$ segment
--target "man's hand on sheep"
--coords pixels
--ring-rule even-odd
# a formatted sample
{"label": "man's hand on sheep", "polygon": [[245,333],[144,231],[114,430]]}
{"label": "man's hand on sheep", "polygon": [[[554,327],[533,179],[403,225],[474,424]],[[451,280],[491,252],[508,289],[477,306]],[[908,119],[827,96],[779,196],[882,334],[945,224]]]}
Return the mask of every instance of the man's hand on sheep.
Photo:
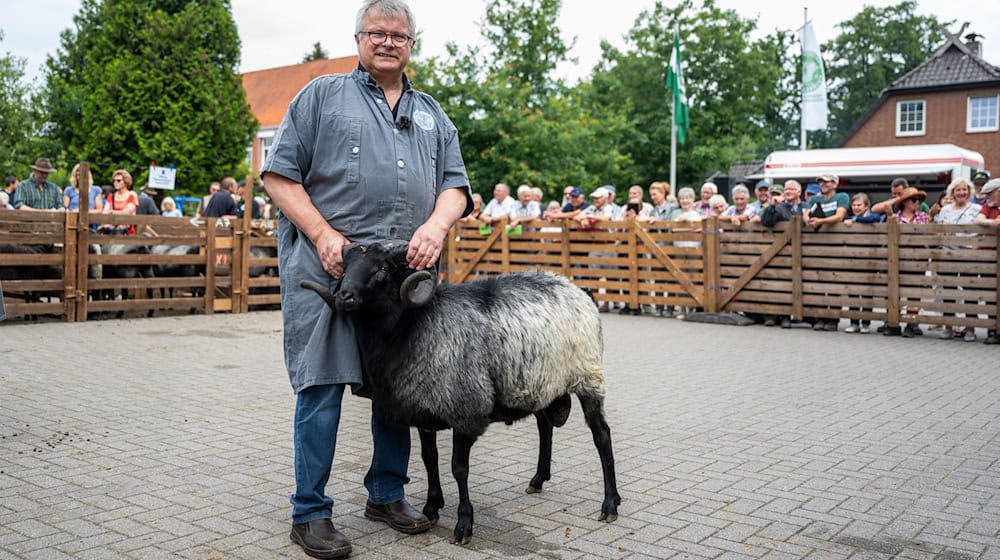
{"label": "man's hand on sheep", "polygon": [[406,257],[408,265],[415,270],[421,270],[432,267],[437,261],[441,253],[444,239],[449,227],[444,227],[432,221],[428,221],[416,230],[410,242]]}
{"label": "man's hand on sheep", "polygon": [[319,236],[316,243],[317,252],[324,269],[327,273],[336,278],[342,277],[344,273],[343,260],[343,248],[351,242],[348,239],[334,229],[330,228]]}

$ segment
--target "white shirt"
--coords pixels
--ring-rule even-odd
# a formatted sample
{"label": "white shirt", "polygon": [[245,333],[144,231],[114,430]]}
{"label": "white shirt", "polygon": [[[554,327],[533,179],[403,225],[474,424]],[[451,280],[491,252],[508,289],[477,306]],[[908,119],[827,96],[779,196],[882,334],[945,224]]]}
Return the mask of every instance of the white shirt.
{"label": "white shirt", "polygon": [[503,202],[498,202],[495,198],[491,200],[483,210],[483,214],[492,218],[499,218],[503,216],[510,216],[514,210],[516,205],[518,204],[516,200],[509,196],[504,198]]}

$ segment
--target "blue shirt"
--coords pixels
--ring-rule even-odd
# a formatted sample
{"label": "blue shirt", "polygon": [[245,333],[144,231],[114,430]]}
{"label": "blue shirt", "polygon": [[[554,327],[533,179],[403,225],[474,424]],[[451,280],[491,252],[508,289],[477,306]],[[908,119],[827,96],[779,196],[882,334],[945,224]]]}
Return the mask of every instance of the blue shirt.
{"label": "blue shirt", "polygon": [[[431,215],[438,195],[451,188],[463,188],[467,202],[466,215],[472,208],[471,192],[456,129],[434,98],[413,89],[410,81],[403,76],[403,90],[394,114],[382,91],[366,71],[358,67],[351,74],[325,75],[310,82],[292,101],[276,134],[261,174],[274,173],[301,184],[315,206],[331,226],[352,242],[372,242],[394,239],[408,240]],[[317,384],[361,383],[361,364],[352,324],[343,315],[337,315],[313,292],[300,288],[299,283],[306,279],[330,286],[334,279],[324,271],[314,245],[282,214],[279,220],[278,252],[281,281],[285,360],[293,390],[298,391]]]}

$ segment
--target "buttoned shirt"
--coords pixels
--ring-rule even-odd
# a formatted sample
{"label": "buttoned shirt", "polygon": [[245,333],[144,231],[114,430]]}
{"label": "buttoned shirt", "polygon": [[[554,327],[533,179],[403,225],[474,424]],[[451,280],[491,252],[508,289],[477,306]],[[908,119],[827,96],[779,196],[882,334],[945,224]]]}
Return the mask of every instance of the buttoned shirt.
{"label": "buttoned shirt", "polygon": [[[290,103],[261,173],[275,173],[302,185],[314,206],[330,225],[350,241],[368,243],[393,239],[409,240],[417,228],[431,216],[438,195],[451,188],[463,188],[467,202],[466,215],[472,208],[471,192],[456,129],[433,97],[413,89],[409,80],[403,75],[403,90],[394,114],[383,92],[367,72],[359,67],[350,74],[320,76],[308,84]],[[314,245],[282,214],[279,219],[278,251],[281,282],[285,361],[294,391],[321,384],[361,384],[361,363],[352,323],[343,315],[334,313],[314,292],[300,288],[300,282],[307,279],[329,287],[335,280],[324,270]]]}
{"label": "buttoned shirt", "polygon": [[499,218],[503,216],[513,217],[512,214],[519,202],[507,195],[502,202],[497,201],[494,197],[483,210],[483,214],[492,218]]}
{"label": "buttoned shirt", "polygon": [[20,182],[11,203],[15,209],[20,209],[24,204],[31,208],[43,210],[64,208],[64,203],[62,193],[57,185],[47,180],[40,185],[33,175]]}

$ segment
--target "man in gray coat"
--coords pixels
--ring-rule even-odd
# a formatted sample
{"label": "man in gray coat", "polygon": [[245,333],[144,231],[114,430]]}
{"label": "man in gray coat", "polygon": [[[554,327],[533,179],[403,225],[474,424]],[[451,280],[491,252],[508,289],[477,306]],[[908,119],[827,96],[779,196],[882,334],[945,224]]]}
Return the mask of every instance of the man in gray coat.
{"label": "man in gray coat", "polygon": [[[416,36],[414,17],[404,0],[365,0],[357,16],[355,37],[360,65],[351,74],[322,76],[309,83],[291,102],[262,171],[266,190],[281,211],[278,246],[284,328],[284,354],[290,382],[297,395],[294,426],[296,492],[292,495],[292,539],[311,557],[336,558],[350,554],[350,542],[333,527],[331,516],[333,500],[324,494],[334,454],[343,390],[349,384],[355,391],[362,385],[362,368],[352,323],[344,316],[335,314],[315,293],[298,287],[304,279],[330,286],[343,274],[342,250],[350,243],[409,238],[408,265],[417,270],[435,266],[448,230],[455,221],[472,210],[471,193],[455,127],[432,97],[414,90],[404,73]],[[409,429],[372,416],[373,458],[364,482],[369,494],[365,515],[408,534],[429,530],[429,520],[409,505],[404,497],[410,446]]]}

